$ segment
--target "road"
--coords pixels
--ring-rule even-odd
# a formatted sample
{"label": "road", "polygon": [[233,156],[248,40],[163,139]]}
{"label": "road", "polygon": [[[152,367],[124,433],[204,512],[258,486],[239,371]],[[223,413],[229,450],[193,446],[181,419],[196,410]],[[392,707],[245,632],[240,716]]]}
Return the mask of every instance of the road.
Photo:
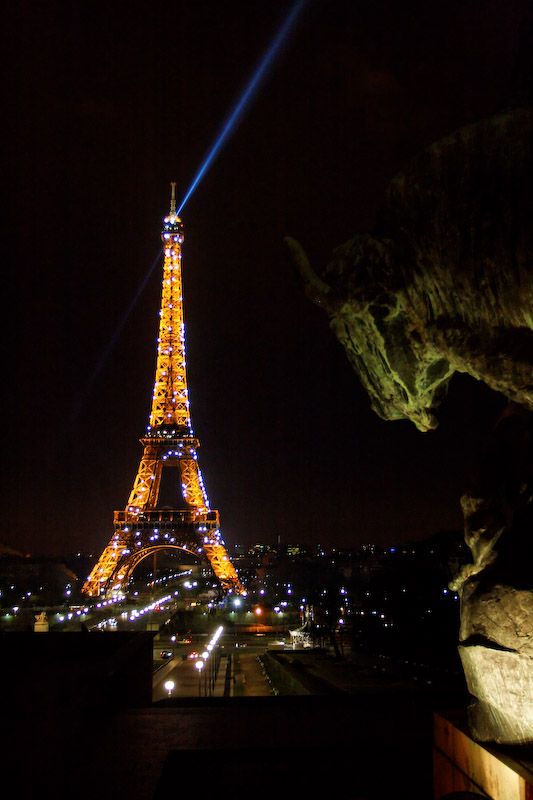
{"label": "road", "polygon": [[[230,634],[221,636],[218,655],[219,663],[216,680],[213,669],[213,662],[208,660],[200,675],[195,665],[196,659],[184,658],[191,651],[203,652],[200,642],[188,645],[174,645],[175,656],[165,663],[159,659],[161,665],[154,674],[153,685],[153,701],[157,702],[170,696],[164,686],[169,679],[175,683],[171,697],[226,696],[268,696],[272,694],[272,689],[261,669],[260,656],[265,650],[270,640],[263,636],[259,641],[254,635],[235,637]],[[165,641],[160,640],[157,644],[156,656],[168,646]]]}

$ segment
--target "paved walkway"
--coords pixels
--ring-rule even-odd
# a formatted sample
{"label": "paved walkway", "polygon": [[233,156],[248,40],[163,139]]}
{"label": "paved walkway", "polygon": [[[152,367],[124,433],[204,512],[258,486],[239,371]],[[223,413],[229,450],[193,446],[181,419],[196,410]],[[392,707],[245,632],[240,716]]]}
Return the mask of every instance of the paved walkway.
{"label": "paved walkway", "polygon": [[232,655],[233,689],[232,696],[269,696],[273,694],[271,686],[261,668],[261,663],[257,656],[251,653],[244,653],[240,652]]}

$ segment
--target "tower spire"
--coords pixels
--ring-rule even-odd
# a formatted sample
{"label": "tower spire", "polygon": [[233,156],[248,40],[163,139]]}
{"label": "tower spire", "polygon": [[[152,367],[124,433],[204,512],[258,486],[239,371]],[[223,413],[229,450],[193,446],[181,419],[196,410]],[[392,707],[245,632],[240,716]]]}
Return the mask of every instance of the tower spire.
{"label": "tower spire", "polygon": [[171,198],[170,211],[170,215],[175,215],[176,211],[175,190],[176,186],[176,182],[171,182]]}

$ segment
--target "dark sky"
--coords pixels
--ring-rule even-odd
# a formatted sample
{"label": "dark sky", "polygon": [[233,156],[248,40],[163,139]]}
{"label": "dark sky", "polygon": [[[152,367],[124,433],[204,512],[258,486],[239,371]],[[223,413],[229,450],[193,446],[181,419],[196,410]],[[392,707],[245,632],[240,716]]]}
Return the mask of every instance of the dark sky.
{"label": "dark sky", "polygon": [[[372,225],[387,184],[408,159],[454,128],[492,113],[504,102],[529,4],[520,0],[403,0],[309,0],[289,40],[241,122],[185,206],[184,287],[189,387],[200,462],[212,506],[219,509],[226,542],[275,541],[348,545],[398,543],[461,525],[459,499],[477,443],[505,401],[464,376],[454,376],[436,433],[422,434],[409,422],[384,422],[371,411],[369,400],[328,327],[326,316],[305,298],[282,239],[289,233],[303,244],[317,268],[326,263],[333,248]],[[113,510],[125,507],[142,451],[138,440],[147,425],[154,376],[160,283],[159,264],[117,338],[115,334],[159,251],[161,218],[168,212],[170,180],[176,181],[178,197],[184,196],[209,147],[290,7],[290,2],[254,0],[35,2],[10,3],[4,20],[7,79],[4,131],[9,212],[4,218],[6,239],[2,269],[5,333],[2,541],[31,554],[101,551],[111,537]]]}

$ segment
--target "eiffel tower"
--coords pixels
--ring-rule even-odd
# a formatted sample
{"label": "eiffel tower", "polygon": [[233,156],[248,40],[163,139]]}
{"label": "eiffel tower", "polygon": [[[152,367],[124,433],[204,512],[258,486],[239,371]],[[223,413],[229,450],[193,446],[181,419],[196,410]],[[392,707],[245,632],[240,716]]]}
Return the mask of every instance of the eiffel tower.
{"label": "eiffel tower", "polygon": [[[172,183],[170,214],[165,218],[162,233],[164,259],[159,332],[155,381],[150,418],[146,433],[140,440],[144,450],[126,509],[114,512],[114,534],[85,582],[82,592],[92,597],[124,592],[134,569],[144,558],[161,550],[175,549],[187,552],[209,562],[224,591],[246,594],[226,551],[219,528],[219,512],[211,509],[197,459],[198,439],[193,435],[187,387],[182,286],[182,259],[183,225],[176,213],[175,196],[175,183]],[[163,474],[170,477],[171,472],[179,477],[174,496],[182,495],[176,507],[160,506],[160,492]]]}

